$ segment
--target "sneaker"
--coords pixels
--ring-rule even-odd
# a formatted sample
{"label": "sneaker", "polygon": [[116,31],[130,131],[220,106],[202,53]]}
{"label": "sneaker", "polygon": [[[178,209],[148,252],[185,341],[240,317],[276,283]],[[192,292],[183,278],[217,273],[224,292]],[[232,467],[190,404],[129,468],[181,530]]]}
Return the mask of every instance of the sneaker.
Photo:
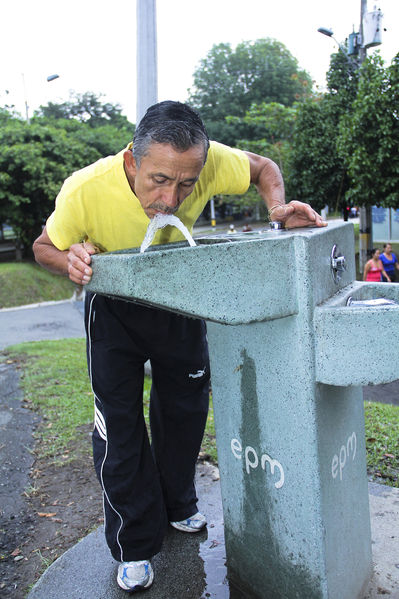
{"label": "sneaker", "polygon": [[138,591],[149,588],[153,581],[154,575],[152,567],[149,561],[145,560],[139,561],[123,562],[119,565],[117,579],[118,585],[123,589],[130,592]]}
{"label": "sneaker", "polygon": [[170,522],[171,526],[172,526],[178,530],[191,533],[199,532],[200,530],[204,528],[207,523],[204,515],[199,512],[190,517],[181,521]]}

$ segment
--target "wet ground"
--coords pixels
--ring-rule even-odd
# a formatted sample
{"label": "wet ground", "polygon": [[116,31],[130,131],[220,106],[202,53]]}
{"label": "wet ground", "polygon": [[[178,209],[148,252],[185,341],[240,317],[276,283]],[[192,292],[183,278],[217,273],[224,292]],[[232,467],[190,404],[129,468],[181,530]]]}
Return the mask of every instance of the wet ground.
{"label": "wet ground", "polygon": [[[199,508],[208,516],[208,528],[197,534],[185,534],[170,528],[161,552],[152,561],[155,577],[153,586],[144,592],[134,594],[138,597],[144,596],[148,599],[247,599],[248,595],[243,595],[238,591],[229,587],[225,563],[226,559],[220,492],[217,469],[208,464],[199,464],[197,471],[197,488],[200,499]],[[115,581],[117,564],[110,555],[104,539],[103,528],[101,527],[70,550],[47,571],[29,595],[29,599],[82,599],[126,599],[126,593],[117,586]],[[86,564],[86,568],[82,567],[82,563]]]}

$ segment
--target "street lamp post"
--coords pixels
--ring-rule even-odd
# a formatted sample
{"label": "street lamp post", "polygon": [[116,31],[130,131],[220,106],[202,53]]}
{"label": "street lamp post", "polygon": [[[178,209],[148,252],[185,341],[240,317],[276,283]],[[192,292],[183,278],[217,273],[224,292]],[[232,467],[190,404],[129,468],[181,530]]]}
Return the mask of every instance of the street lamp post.
{"label": "street lamp post", "polygon": [[[368,258],[368,253],[371,249],[372,245],[372,212],[370,206],[361,205],[359,209],[359,272],[363,273],[364,267]],[[359,52],[357,61],[351,61],[356,64],[358,69],[367,57],[367,47],[364,43],[364,31],[363,26],[364,18],[367,12],[367,0],[361,0],[360,23],[358,39]],[[337,43],[339,48],[347,57],[350,60],[348,54],[338,41],[333,36],[333,32],[331,29],[320,27],[317,31],[331,38]]]}
{"label": "street lamp post", "polygon": [[144,115],[148,107],[156,103],[158,95],[157,58],[157,40],[156,17],[156,0],[136,0],[137,20],[137,95],[136,123],[137,125]]}
{"label": "street lamp post", "polygon": [[349,56],[347,51],[338,41],[334,36],[332,30],[327,28],[321,27],[320,27],[316,30],[320,33],[327,36],[334,40],[338,46],[340,51],[341,51],[348,61],[349,63],[355,65],[357,69],[359,65],[359,63],[355,60],[354,60]]}
{"label": "street lamp post", "polygon": [[24,98],[25,110],[26,120],[27,124],[30,124],[29,111],[29,109],[27,97],[26,85],[24,73],[21,74],[23,83]]}
{"label": "street lamp post", "polygon": [[337,44],[340,50],[345,54],[346,54],[345,50],[343,48],[336,38],[335,38],[333,34],[333,30],[329,29],[330,28],[319,27],[317,31],[322,34],[328,37],[331,37]]}
{"label": "street lamp post", "polygon": [[[21,73],[22,78],[23,82],[24,97],[25,109],[26,121],[28,125],[30,124],[29,109],[27,94],[27,90],[26,85],[24,73]],[[50,82],[59,78],[59,74],[54,74],[47,76],[47,82]]]}
{"label": "street lamp post", "polygon": [[[361,205],[359,211],[359,272],[363,273],[365,265],[368,259],[369,252],[372,248],[372,208],[369,206]],[[367,0],[361,0],[360,29],[359,28],[361,42],[359,50],[359,64],[361,65],[367,57],[367,49],[364,44],[364,29],[363,27],[364,17],[367,11]]]}

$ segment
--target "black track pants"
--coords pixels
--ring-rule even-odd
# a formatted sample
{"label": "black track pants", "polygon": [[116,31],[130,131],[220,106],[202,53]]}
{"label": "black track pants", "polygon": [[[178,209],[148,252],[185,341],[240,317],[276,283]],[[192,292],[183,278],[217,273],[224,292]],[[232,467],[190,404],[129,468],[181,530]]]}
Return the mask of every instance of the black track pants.
{"label": "black track pants", "polygon": [[[207,417],[209,392],[209,367],[205,323],[168,312],[94,294],[86,294],[86,322],[88,367],[95,399],[95,427],[93,435],[93,450],[96,472],[103,489],[106,539],[114,559],[121,561],[134,561],[149,558],[160,550],[168,520],[181,520],[197,512],[194,482],[195,465],[202,439]],[[148,358],[152,363],[152,384],[150,407],[152,447],[149,442],[143,414],[142,400],[144,365]]]}

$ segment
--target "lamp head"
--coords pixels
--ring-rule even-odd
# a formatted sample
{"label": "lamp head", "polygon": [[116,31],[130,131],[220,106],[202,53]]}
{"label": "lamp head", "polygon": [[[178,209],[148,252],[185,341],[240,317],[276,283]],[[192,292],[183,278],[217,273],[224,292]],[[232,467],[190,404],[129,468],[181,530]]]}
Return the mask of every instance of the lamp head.
{"label": "lamp head", "polygon": [[329,37],[332,37],[333,35],[333,31],[330,29],[322,27],[319,27],[317,31]]}

